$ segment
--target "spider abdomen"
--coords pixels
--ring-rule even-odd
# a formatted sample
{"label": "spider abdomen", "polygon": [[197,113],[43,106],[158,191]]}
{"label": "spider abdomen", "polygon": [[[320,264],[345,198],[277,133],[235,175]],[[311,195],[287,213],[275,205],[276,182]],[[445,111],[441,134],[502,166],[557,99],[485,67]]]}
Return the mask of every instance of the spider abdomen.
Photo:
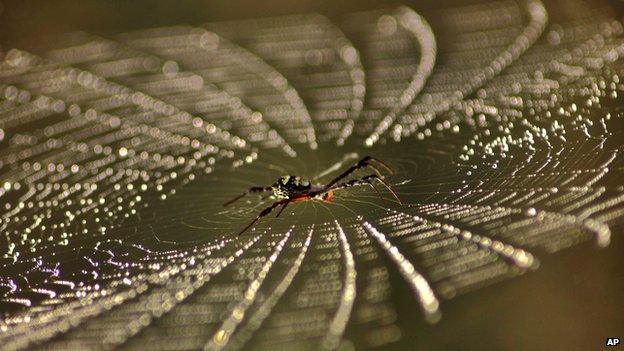
{"label": "spider abdomen", "polygon": [[311,189],[312,185],[309,181],[303,180],[297,176],[283,176],[276,181],[271,187],[275,196],[278,198],[294,198],[301,195],[309,193]]}

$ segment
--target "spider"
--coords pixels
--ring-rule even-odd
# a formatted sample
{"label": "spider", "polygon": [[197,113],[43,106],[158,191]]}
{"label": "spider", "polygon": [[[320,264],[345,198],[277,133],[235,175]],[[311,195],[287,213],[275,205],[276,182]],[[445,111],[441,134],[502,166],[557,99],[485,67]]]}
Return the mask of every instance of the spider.
{"label": "spider", "polygon": [[[233,203],[248,194],[252,193],[267,192],[272,191],[274,196],[279,200],[260,212],[255,219],[238,233],[239,236],[255,224],[261,218],[267,215],[278,206],[282,206],[276,216],[278,218],[288,204],[315,199],[327,202],[331,202],[335,191],[361,185],[369,185],[382,197],[380,192],[374,185],[372,181],[377,180],[388,189],[397,201],[402,204],[401,200],[387,183],[383,179],[383,177],[374,163],[382,167],[390,173],[394,173],[390,167],[380,160],[370,156],[366,156],[352,166],[336,177],[325,185],[317,184],[313,184],[307,180],[302,180],[300,177],[288,175],[278,178],[275,183],[269,186],[257,186],[253,187],[222,205],[225,207]],[[343,179],[355,171],[365,167],[369,167],[373,169],[375,174],[368,175],[361,178],[339,183]]]}

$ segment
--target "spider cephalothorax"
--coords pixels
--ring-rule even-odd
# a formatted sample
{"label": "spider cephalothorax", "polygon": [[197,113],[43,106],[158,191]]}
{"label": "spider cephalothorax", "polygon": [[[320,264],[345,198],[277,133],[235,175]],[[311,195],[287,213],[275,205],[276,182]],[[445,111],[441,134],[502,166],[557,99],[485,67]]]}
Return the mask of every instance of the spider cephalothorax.
{"label": "spider cephalothorax", "polygon": [[[223,205],[227,206],[249,193],[263,192],[272,191],[275,196],[278,200],[268,207],[263,210],[253,221],[240,232],[239,235],[246,231],[260,218],[268,214],[277,206],[282,206],[276,217],[278,217],[289,203],[293,203],[313,199],[317,199],[327,202],[331,201],[336,190],[348,188],[360,185],[368,185],[374,188],[381,197],[381,195],[375,186],[373,185],[372,180],[377,180],[389,190],[399,203],[401,203],[400,199],[383,179],[379,171],[371,162],[374,162],[392,173],[392,170],[383,162],[370,156],[366,156],[325,185],[317,184],[312,184],[308,181],[304,180],[297,176],[292,176],[288,175],[278,178],[276,182],[270,186],[262,187],[252,187],[233,199]],[[342,180],[358,169],[370,166],[376,173],[361,178],[348,181],[338,184]]]}

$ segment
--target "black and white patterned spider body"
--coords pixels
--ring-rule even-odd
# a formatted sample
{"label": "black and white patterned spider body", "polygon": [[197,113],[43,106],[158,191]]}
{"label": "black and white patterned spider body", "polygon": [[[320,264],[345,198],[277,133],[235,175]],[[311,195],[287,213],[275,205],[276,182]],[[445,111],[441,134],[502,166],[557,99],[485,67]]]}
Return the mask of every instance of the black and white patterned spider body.
{"label": "black and white patterned spider body", "polygon": [[320,185],[313,185],[310,181],[304,180],[297,176],[286,175],[279,178],[277,180],[272,186],[271,184],[271,189],[276,198],[280,199],[293,198],[303,195],[308,194],[315,191],[322,190],[323,187]]}
{"label": "black and white patterned spider body", "polygon": [[[376,180],[385,186],[392,194],[399,203],[401,203],[399,198],[385,181],[377,168],[370,162],[374,162],[378,165],[381,166],[391,173],[394,173],[386,164],[381,161],[370,156],[366,156],[329,182],[323,185],[314,184],[297,176],[286,175],[279,178],[270,186],[262,186],[252,187],[223,205],[227,206],[250,193],[265,192],[272,191],[277,200],[270,206],[266,208],[248,225],[239,233],[239,235],[246,231],[260,218],[268,214],[277,206],[282,206],[276,217],[280,215],[286,206],[291,203],[295,203],[313,199],[328,202],[332,201],[334,192],[338,190],[361,185],[370,185],[381,197],[381,194],[371,181]],[[339,183],[342,180],[355,171],[365,167],[369,167],[375,171],[375,173],[361,178]]]}

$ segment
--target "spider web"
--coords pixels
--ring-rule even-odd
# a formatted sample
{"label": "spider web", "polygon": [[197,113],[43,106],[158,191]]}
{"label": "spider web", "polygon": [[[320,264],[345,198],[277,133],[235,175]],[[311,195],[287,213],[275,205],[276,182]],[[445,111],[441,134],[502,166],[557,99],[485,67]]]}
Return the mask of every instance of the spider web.
{"label": "spider web", "polygon": [[[0,253],[0,341],[5,349],[142,348],[148,343],[155,349],[297,349],[374,348],[399,342],[410,327],[403,308],[432,324],[438,322],[448,299],[539,268],[540,257],[591,240],[601,248],[610,245],[612,224],[620,224],[624,208],[621,95],[622,25],[612,7],[583,2],[493,1],[468,6],[444,7],[419,14],[407,7],[354,13],[331,19],[315,14],[149,29],[106,36],[78,32],[5,49],[0,67],[0,209]],[[386,191],[381,198],[367,186],[338,191],[332,203],[309,201],[289,206],[279,218],[269,215],[241,237],[234,235],[275,199],[252,194],[226,209],[222,204],[251,186],[268,185],[281,175],[299,175],[321,185],[369,153],[391,165],[395,173],[386,177],[404,203],[399,205]],[[361,169],[353,177],[368,175],[371,170]]]}

